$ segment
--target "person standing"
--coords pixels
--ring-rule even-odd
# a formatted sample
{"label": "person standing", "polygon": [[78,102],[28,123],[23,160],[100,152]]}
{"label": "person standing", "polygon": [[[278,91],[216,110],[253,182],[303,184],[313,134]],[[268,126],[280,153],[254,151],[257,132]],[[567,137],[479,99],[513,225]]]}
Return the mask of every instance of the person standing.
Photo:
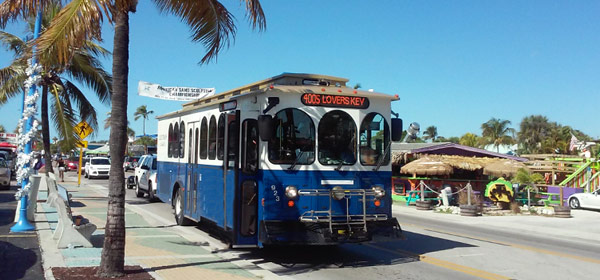
{"label": "person standing", "polygon": [[57,164],[59,171],[59,177],[63,183],[64,181],[65,163],[62,157],[63,156],[59,157],[58,162],[57,160]]}

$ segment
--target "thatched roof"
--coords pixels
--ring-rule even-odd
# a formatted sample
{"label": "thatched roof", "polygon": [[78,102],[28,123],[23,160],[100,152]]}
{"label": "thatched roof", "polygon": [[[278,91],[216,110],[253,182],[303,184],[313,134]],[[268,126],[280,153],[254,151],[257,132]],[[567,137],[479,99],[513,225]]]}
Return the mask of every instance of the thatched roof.
{"label": "thatched roof", "polygon": [[485,166],[483,172],[484,174],[489,175],[500,177],[501,176],[514,176],[518,170],[522,168],[527,169],[527,167],[522,163],[514,161],[504,160],[506,161],[500,161],[491,163]]}
{"label": "thatched roof", "polygon": [[[459,169],[471,171],[484,170],[484,174],[498,176],[514,174],[520,168],[526,167],[521,163],[512,160],[496,158],[478,157],[449,156],[447,155],[422,155],[419,159],[413,161],[405,165],[401,169],[401,173],[407,174],[428,175],[446,175],[453,174],[455,169]],[[487,174],[485,171],[488,166],[492,166],[490,167]]]}

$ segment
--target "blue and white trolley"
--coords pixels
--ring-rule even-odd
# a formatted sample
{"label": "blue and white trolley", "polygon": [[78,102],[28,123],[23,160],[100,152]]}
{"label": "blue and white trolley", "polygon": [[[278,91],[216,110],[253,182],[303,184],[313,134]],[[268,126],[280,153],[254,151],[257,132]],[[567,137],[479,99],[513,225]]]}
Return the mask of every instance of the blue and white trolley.
{"label": "blue and white trolley", "polygon": [[284,74],[185,104],[181,110],[158,117],[158,178],[157,195],[161,200],[173,204],[176,221],[181,225],[194,221],[203,221],[214,225],[226,235],[234,247],[247,247],[274,244],[305,244],[316,245],[361,242],[400,237],[402,233],[397,220],[392,217],[390,143],[401,139],[402,120],[391,117],[391,101],[399,100],[397,96],[346,88],[347,79],[321,75],[284,73]]}

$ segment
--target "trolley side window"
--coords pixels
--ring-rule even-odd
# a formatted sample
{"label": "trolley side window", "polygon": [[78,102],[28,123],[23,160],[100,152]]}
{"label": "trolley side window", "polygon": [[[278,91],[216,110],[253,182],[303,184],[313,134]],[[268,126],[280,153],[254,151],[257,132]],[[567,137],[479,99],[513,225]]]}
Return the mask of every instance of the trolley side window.
{"label": "trolley side window", "polygon": [[181,121],[180,128],[180,134],[178,139],[179,143],[179,158],[184,158],[185,148],[185,126],[183,121]]}
{"label": "trolley side window", "polygon": [[168,137],[168,157],[170,158],[172,157],[173,147],[173,140],[174,136],[173,129],[173,125],[171,124],[169,124]]}
{"label": "trolley side window", "polygon": [[258,125],[257,120],[249,119],[243,122],[242,135],[243,150],[242,153],[242,171],[245,173],[252,174],[257,171],[258,163]]}
{"label": "trolley side window", "polygon": [[217,134],[216,136],[217,130],[217,126],[215,116],[211,116],[210,120],[209,129],[209,135],[208,144],[209,148],[208,153],[208,158],[212,160],[214,160],[216,156],[216,150]]}
{"label": "trolley side window", "polygon": [[268,142],[268,155],[270,162],[278,164],[294,164],[305,165],[313,163],[315,158],[314,154],[315,148],[315,127],[310,117],[302,111],[294,108],[287,108],[278,112],[273,118],[274,124],[275,136]]}
{"label": "trolley side window", "polygon": [[324,165],[353,165],[356,161],[356,149],[357,151],[356,140],[357,136],[356,131],[356,126],[350,115],[345,112],[338,110],[334,110],[324,115],[319,124],[319,135],[318,152],[319,162]]}
{"label": "trolley side window", "polygon": [[382,164],[387,164],[390,158],[389,153],[385,155],[385,159],[381,159],[385,152],[386,148],[389,144],[390,138],[390,129],[385,119],[381,114],[375,113],[369,113],[364,119],[361,124],[360,131],[360,160],[363,165],[376,165],[379,160],[383,160]]}
{"label": "trolley side window", "polygon": [[224,154],[224,145],[225,125],[225,115],[224,113],[219,116],[217,134],[217,159],[219,160],[223,160]]}
{"label": "trolley side window", "polygon": [[179,154],[179,131],[179,123],[175,123],[173,131],[173,142],[172,147],[173,149],[172,153],[172,157],[177,158]]}
{"label": "trolley side window", "polygon": [[208,132],[207,121],[206,117],[203,117],[201,124],[200,135],[200,159],[207,159],[207,142]]}

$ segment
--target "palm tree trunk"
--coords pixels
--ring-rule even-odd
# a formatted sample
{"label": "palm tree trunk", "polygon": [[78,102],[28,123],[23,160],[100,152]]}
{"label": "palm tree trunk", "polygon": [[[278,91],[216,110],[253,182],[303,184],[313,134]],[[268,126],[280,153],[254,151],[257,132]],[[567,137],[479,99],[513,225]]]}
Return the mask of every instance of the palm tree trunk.
{"label": "palm tree trunk", "polygon": [[42,125],[42,137],[44,149],[45,169],[46,174],[53,171],[51,156],[50,144],[49,127],[48,102],[48,86],[44,85],[42,89],[41,111]]}
{"label": "palm tree trunk", "polygon": [[111,166],[110,172],[107,217],[104,242],[98,274],[101,277],[112,277],[124,275],[125,231],[125,221],[124,217],[125,207],[125,194],[123,162],[124,158],[127,123],[127,98],[128,70],[129,20],[128,11],[120,11],[116,7],[113,13],[115,20],[114,47],[113,52],[113,87],[111,117],[110,144]]}
{"label": "palm tree trunk", "polygon": [[145,118],[143,118],[143,136],[147,135],[146,134],[145,129]]}

